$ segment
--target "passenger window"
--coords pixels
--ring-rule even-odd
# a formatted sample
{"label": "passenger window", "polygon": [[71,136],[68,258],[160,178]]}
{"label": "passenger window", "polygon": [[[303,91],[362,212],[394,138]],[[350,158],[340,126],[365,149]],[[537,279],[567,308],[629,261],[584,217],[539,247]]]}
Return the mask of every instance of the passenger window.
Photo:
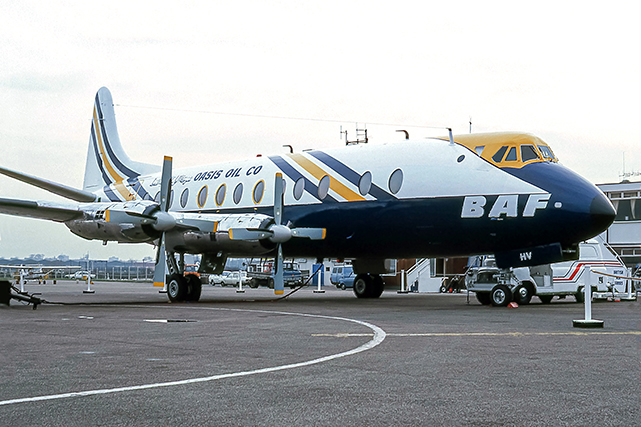
{"label": "passenger window", "polygon": [[358,185],[360,194],[364,196],[370,191],[372,182],[372,177],[371,172],[367,171],[360,177]]}
{"label": "passenger window", "polygon": [[243,185],[244,184],[240,183],[235,187],[233,194],[233,200],[235,204],[239,204],[241,200],[243,192]]}
{"label": "passenger window", "polygon": [[535,159],[539,159],[539,156],[536,151],[533,145],[522,145],[521,148],[521,158],[522,162],[526,162]]}
{"label": "passenger window", "polygon": [[516,147],[511,147],[505,159],[505,161],[517,161],[517,156]]}
{"label": "passenger window", "polygon": [[255,204],[259,204],[261,202],[264,192],[264,185],[265,185],[263,180],[260,180],[255,186],[252,193],[252,197]]}
{"label": "passenger window", "polygon": [[207,199],[208,192],[208,188],[207,186],[203,186],[200,190],[198,194],[197,199],[198,206],[202,208],[205,204]]}
{"label": "passenger window", "polygon": [[389,189],[392,194],[396,194],[400,191],[403,181],[403,173],[401,169],[396,169],[390,176],[388,183],[388,185]]}
{"label": "passenger window", "polygon": [[302,176],[295,182],[293,190],[293,195],[296,200],[300,200],[303,194],[305,186],[305,180]]}
{"label": "passenger window", "polygon": [[322,200],[326,197],[327,197],[330,187],[330,177],[326,174],[320,181],[318,187],[318,197],[321,201]]}
{"label": "passenger window", "polygon": [[220,207],[223,203],[225,198],[226,190],[226,186],[225,184],[221,184],[216,192],[215,199],[216,205]]}
{"label": "passenger window", "polygon": [[182,208],[186,208],[185,207],[188,201],[189,193],[189,189],[187,188],[185,188],[181,194],[180,200],[180,204]]}
{"label": "passenger window", "polygon": [[507,146],[503,146],[492,156],[492,160],[497,163],[499,163],[501,162],[506,151],[507,150]]}

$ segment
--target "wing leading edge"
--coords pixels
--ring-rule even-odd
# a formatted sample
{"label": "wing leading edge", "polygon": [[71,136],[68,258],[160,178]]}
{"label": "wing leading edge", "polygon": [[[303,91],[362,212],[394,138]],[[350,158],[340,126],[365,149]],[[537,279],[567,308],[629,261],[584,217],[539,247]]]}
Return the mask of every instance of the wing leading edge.
{"label": "wing leading edge", "polygon": [[19,216],[63,222],[81,218],[84,213],[77,207],[65,206],[49,203],[26,200],[0,198],[0,213]]}

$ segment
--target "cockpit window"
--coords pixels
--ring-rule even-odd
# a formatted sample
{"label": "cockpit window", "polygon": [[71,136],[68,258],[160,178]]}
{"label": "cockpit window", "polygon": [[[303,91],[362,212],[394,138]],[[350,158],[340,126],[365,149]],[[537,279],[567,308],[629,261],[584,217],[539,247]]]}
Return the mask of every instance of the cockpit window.
{"label": "cockpit window", "polygon": [[543,155],[545,159],[552,160],[556,159],[555,158],[555,157],[551,150],[548,146],[542,145],[538,145],[539,150],[540,150]]}
{"label": "cockpit window", "polygon": [[485,147],[486,146],[477,146],[476,148],[475,146],[475,151],[478,156],[482,156],[482,153]]}
{"label": "cockpit window", "polygon": [[499,163],[501,162],[506,151],[508,147],[507,146],[503,146],[492,156],[492,160],[497,163]]}
{"label": "cockpit window", "polygon": [[521,158],[522,162],[527,162],[534,159],[539,159],[539,156],[534,147],[535,146],[529,145],[522,145],[521,148]]}
{"label": "cockpit window", "polygon": [[505,159],[505,161],[517,161],[517,156],[516,147],[511,147]]}

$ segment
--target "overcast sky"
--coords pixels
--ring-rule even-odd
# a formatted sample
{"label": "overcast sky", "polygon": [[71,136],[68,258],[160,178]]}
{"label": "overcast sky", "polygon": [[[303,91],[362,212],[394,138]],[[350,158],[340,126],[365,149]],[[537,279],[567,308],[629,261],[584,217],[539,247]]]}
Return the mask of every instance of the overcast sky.
{"label": "overcast sky", "polygon": [[[394,127],[372,123],[404,124],[414,139],[444,133],[420,126],[452,127],[456,133],[468,133],[470,116],[475,132],[516,130],[533,133],[547,141],[563,163],[595,183],[619,182],[624,163],[627,172],[641,171],[641,155],[638,101],[641,97],[638,7],[632,2],[542,2],[508,2],[257,1],[152,1],[2,1],[0,7],[0,165],[81,188],[95,91],[105,85],[113,94],[121,141],[131,158],[160,164],[164,155],[174,156],[174,168],[284,151],[282,144],[292,144],[294,149],[340,147],[340,125],[352,135],[356,122],[367,125],[372,144],[401,138]],[[33,254],[133,258],[154,255],[152,246],[91,243],[71,235],[63,225],[2,215],[0,219],[0,258]],[[50,194],[0,176],[0,197],[59,200]],[[226,115],[213,112],[322,119],[327,121],[305,121]]]}

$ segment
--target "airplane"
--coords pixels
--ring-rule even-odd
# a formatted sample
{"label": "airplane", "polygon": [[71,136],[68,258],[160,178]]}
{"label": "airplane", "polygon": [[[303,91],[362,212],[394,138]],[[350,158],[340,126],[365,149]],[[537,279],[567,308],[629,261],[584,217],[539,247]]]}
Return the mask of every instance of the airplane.
{"label": "airplane", "polygon": [[111,93],[104,86],[96,93],[82,190],[1,167],[1,173],[64,197],[70,201],[58,203],[0,198],[0,213],[45,219],[64,223],[73,233],[83,238],[126,243],[149,243],[157,246],[154,286],[166,286],[170,301],[198,301],[201,291],[200,281],[193,275],[184,276],[184,254],[201,254],[200,273],[221,273],[228,257],[274,256],[276,263],[274,293],[283,294],[283,254],[292,257],[351,259],[355,273],[354,293],[360,298],[378,298],[382,294],[386,259],[494,254],[499,267],[538,265],[577,258],[578,243],[605,231],[615,218],[615,208],[595,185],[560,164],[547,143],[532,135],[518,132],[460,135],[428,139],[395,141],[378,145],[360,144],[331,149],[272,155],[172,171],[172,157],[165,156],[162,167],[129,159],[119,139]]}

